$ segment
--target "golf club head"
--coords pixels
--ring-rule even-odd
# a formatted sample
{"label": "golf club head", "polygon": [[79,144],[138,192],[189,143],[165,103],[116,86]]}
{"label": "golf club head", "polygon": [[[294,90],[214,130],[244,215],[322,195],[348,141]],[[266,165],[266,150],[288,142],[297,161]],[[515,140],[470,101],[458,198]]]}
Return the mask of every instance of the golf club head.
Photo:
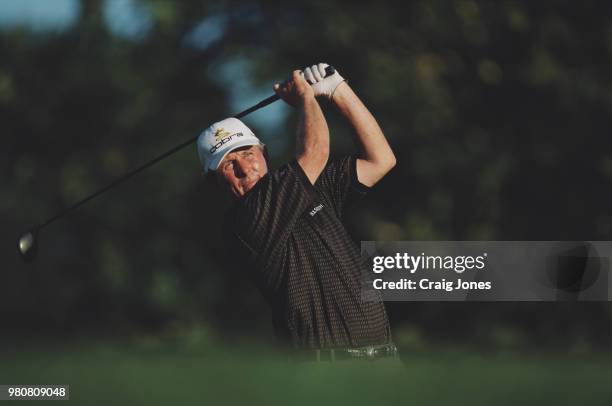
{"label": "golf club head", "polygon": [[36,257],[38,245],[38,229],[34,228],[26,232],[19,238],[18,245],[18,249],[21,259],[26,262],[31,262]]}

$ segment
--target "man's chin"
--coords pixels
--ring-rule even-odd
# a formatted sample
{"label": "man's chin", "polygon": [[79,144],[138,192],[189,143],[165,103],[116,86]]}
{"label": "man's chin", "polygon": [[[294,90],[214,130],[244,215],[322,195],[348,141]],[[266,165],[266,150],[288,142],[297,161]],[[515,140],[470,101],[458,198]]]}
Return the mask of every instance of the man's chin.
{"label": "man's chin", "polygon": [[257,184],[260,179],[256,179],[251,181],[245,182],[241,185],[241,192],[236,190],[235,194],[239,196],[237,197],[241,197],[243,196],[247,193]]}
{"label": "man's chin", "polygon": [[245,193],[252,189],[257,183],[260,180],[258,179],[253,179],[255,180],[248,181],[244,183],[243,188],[243,189]]}

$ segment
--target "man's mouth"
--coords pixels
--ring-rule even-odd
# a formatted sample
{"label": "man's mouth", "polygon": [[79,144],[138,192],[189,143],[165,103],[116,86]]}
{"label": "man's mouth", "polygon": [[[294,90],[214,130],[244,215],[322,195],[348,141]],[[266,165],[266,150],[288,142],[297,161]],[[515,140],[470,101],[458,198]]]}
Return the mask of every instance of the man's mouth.
{"label": "man's mouth", "polygon": [[243,184],[243,187],[248,190],[249,189],[255,185],[259,179],[260,178],[249,178],[251,179],[246,179]]}

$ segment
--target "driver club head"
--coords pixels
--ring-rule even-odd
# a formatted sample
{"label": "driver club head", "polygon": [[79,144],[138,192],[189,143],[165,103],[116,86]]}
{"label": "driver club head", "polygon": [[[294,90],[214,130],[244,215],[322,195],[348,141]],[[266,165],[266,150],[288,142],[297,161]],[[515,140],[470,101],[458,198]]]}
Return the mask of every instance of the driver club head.
{"label": "driver club head", "polygon": [[29,262],[33,260],[36,256],[38,245],[38,228],[34,228],[26,232],[19,238],[18,245],[18,250],[21,257],[25,262]]}

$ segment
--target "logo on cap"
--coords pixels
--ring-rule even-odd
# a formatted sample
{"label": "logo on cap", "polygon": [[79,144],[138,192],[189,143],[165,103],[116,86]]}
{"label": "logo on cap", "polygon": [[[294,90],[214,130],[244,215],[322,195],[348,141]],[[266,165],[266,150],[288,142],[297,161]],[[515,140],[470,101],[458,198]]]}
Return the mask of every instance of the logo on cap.
{"label": "logo on cap", "polygon": [[225,144],[231,141],[234,137],[242,137],[244,133],[240,132],[232,134],[222,129],[220,129],[215,132],[214,137],[215,135],[216,144],[211,147],[209,151],[210,154],[214,154],[217,150]]}
{"label": "logo on cap", "polygon": [[218,128],[220,129],[217,129],[214,135],[215,141],[217,141],[217,142],[221,139],[231,134],[226,130],[222,128]]}

